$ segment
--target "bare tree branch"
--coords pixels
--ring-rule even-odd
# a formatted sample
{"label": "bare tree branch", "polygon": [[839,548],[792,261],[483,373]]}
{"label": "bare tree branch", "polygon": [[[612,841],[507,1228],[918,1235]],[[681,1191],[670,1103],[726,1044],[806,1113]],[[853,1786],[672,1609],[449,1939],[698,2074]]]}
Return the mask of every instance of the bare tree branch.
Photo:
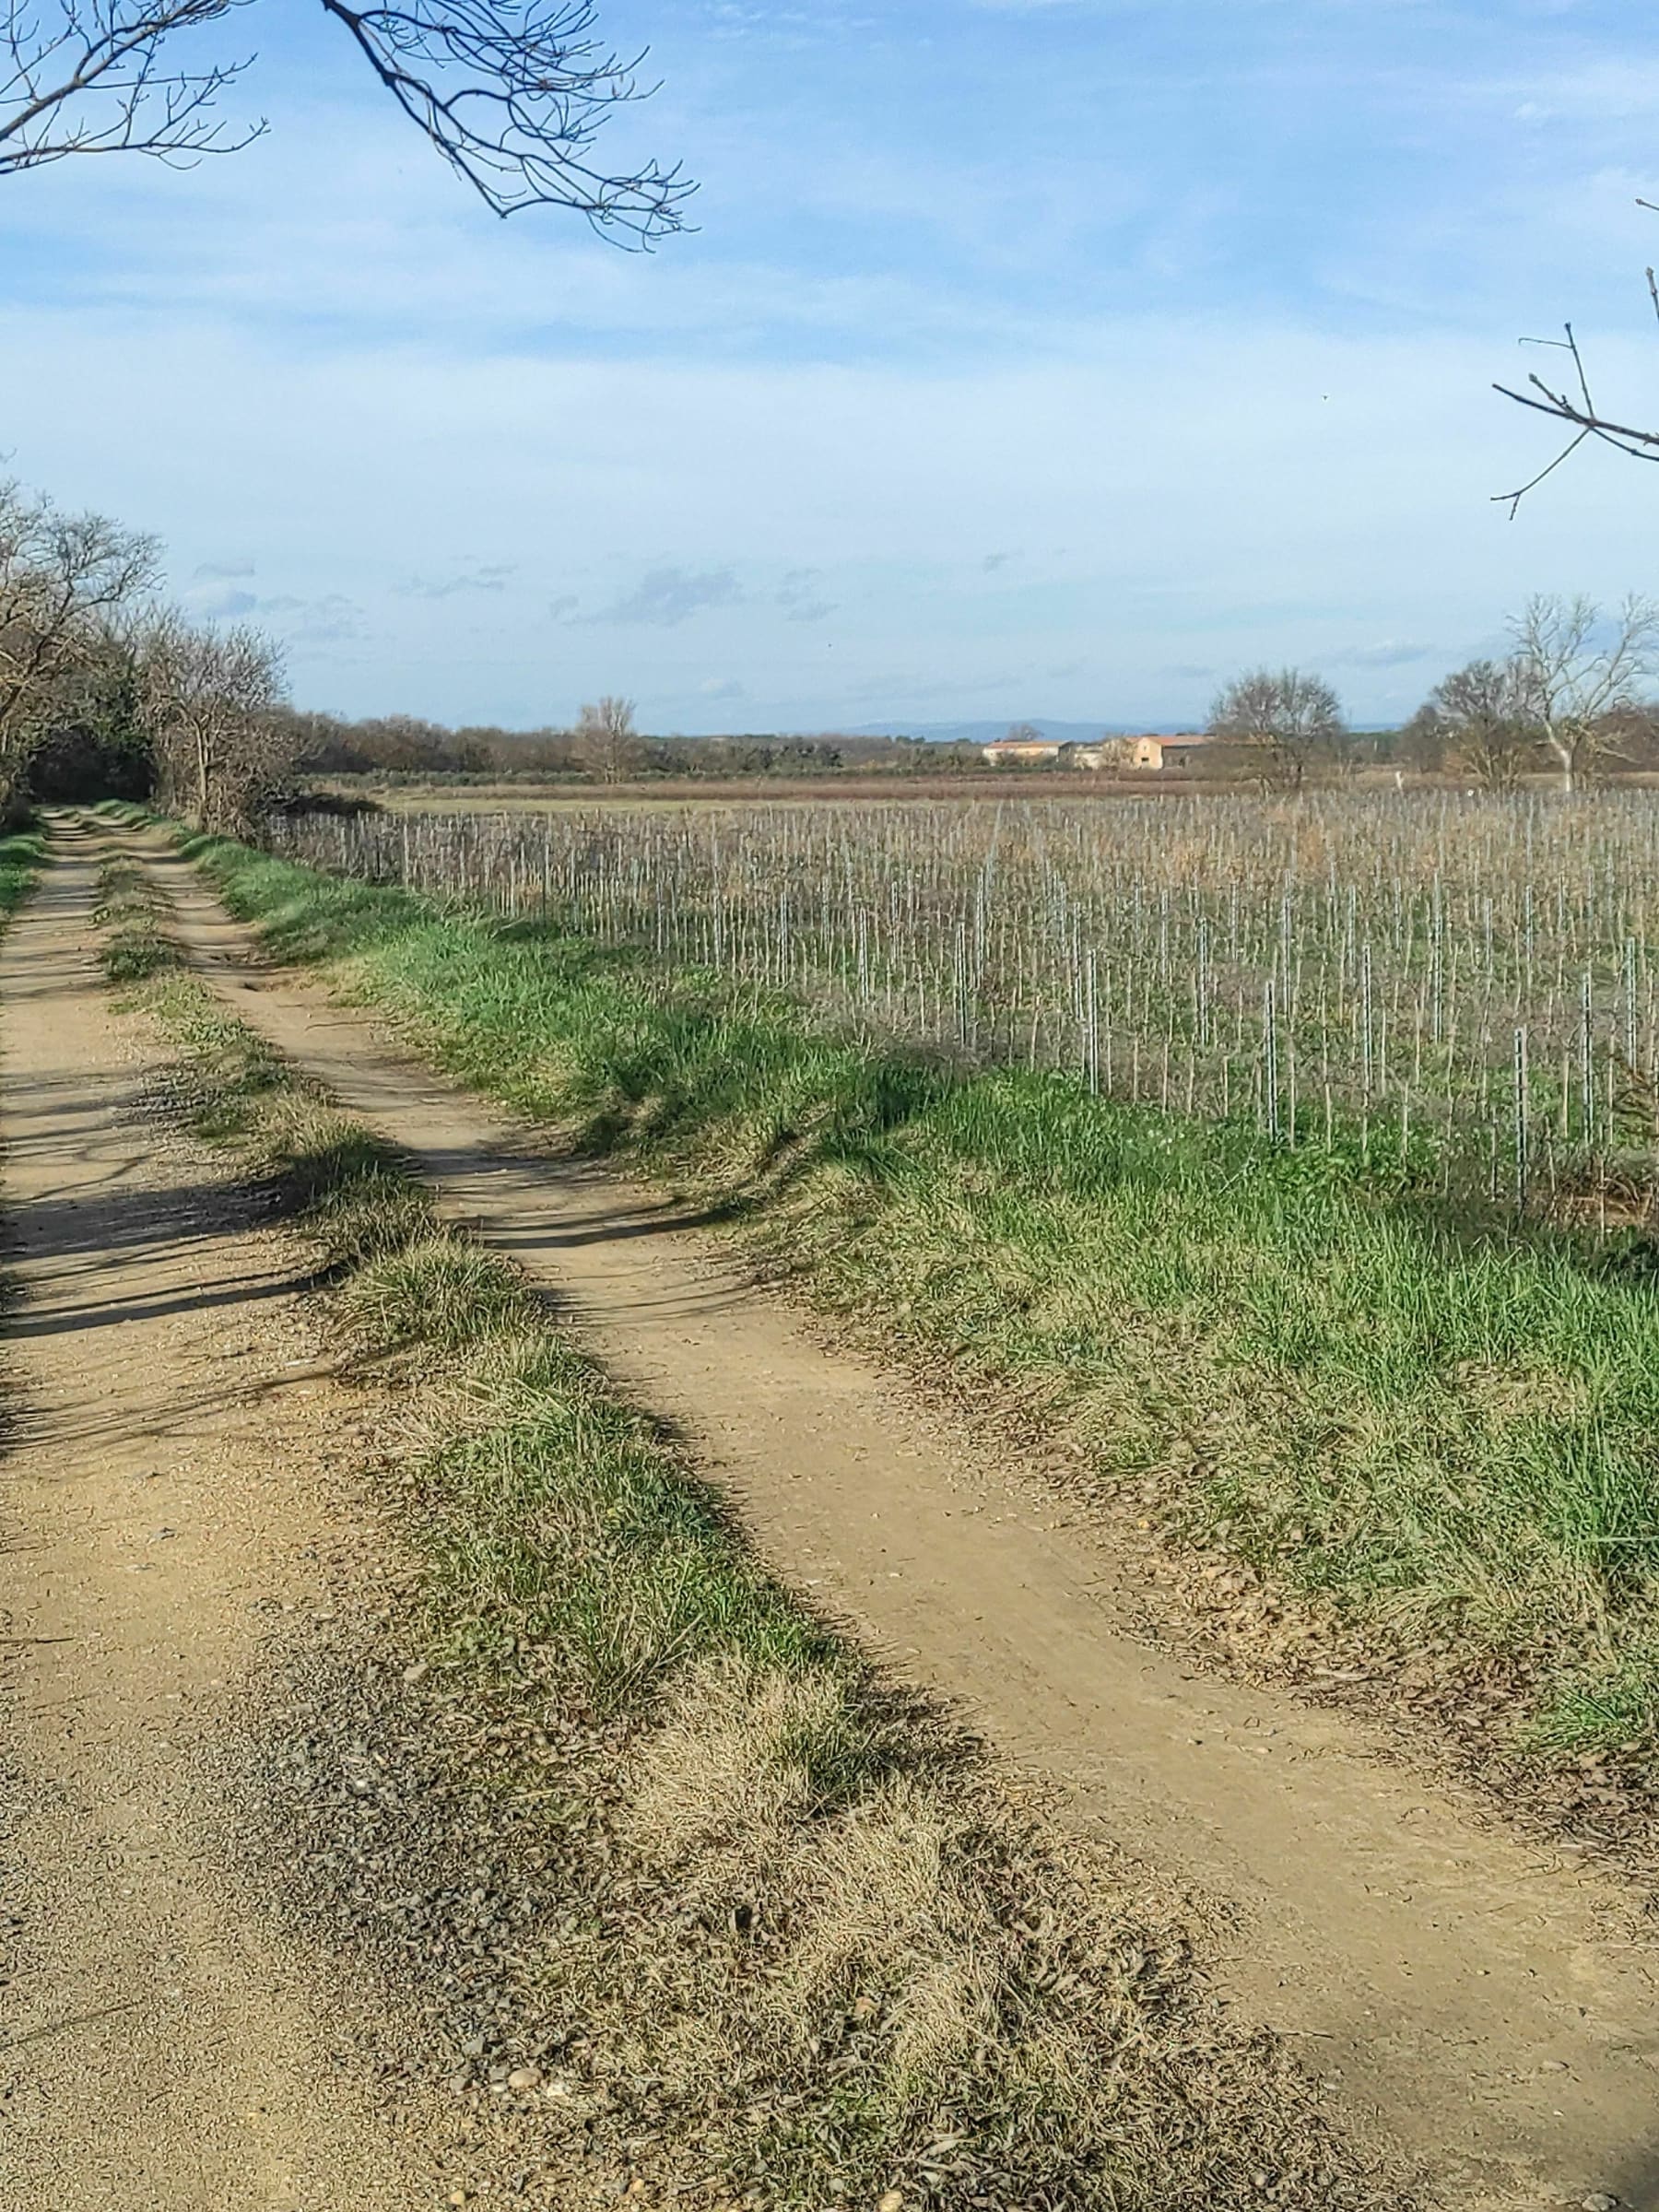
{"label": "bare tree branch", "polygon": [[[391,0],[358,7],[347,0],[321,0],[325,12],[343,26],[382,85],[449,166],[500,216],[547,205],[579,211],[602,234],[641,249],[685,227],[684,205],[695,187],[679,171],[651,161],[615,174],[594,159],[595,137],[613,111],[651,95],[637,75],[644,57],[625,61],[596,36],[595,0]],[[264,120],[237,129],[214,113],[221,96],[251,65],[252,58],[191,66],[179,56],[179,41],[259,0],[0,0],[0,172],[27,170],[76,154],[128,151],[186,165],[206,154],[239,151],[265,130]]]}
{"label": "bare tree branch", "polygon": [[321,0],[325,11],[345,26],[401,109],[496,213],[505,216],[534,204],[578,208],[601,231],[627,233],[641,246],[683,227],[682,204],[693,187],[679,173],[651,163],[627,176],[607,176],[587,159],[596,133],[611,109],[650,96],[636,76],[643,56],[626,63],[594,39],[595,10],[590,0],[418,0],[356,9],[342,0]]}
{"label": "bare tree branch", "polygon": [[[1534,373],[1527,380],[1532,394],[1495,382],[1493,389],[1518,405],[1571,426],[1577,433],[1546,467],[1513,491],[1492,496],[1495,503],[1508,504],[1512,520],[1523,499],[1575,452],[1587,438],[1596,438],[1633,459],[1659,463],[1659,430],[1649,431],[1614,419],[1599,412],[1591,392],[1583,355],[1571,324],[1566,324],[1564,340],[1524,339],[1520,343],[1556,347],[1570,353],[1579,391],[1576,400],[1564,390],[1557,391]],[[1652,266],[1645,271],[1649,296],[1659,321],[1659,282]]]}
{"label": "bare tree branch", "polygon": [[198,70],[166,65],[163,51],[180,34],[218,21],[250,0],[56,0],[58,20],[45,29],[29,0],[5,0],[0,20],[0,173],[32,169],[76,153],[138,152],[186,166],[206,154],[237,152],[265,132],[263,120],[238,130],[210,113],[221,93],[243,72],[249,62],[215,63]]}

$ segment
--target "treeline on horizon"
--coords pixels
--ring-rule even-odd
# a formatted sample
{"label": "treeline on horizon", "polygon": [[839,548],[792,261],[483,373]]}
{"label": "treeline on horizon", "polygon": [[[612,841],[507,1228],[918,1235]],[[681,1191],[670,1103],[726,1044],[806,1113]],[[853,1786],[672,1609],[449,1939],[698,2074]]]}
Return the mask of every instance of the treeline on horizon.
{"label": "treeline on horizon", "polygon": [[[350,719],[325,712],[283,709],[297,771],[310,778],[358,778],[395,783],[430,779],[488,782],[809,779],[841,773],[1041,778],[1066,772],[1065,747],[1053,761],[992,767],[979,741],[841,734],[745,733],[724,735],[630,735],[625,747],[598,754],[583,730],[549,726],[522,731],[487,724],[453,726],[402,713]],[[1445,716],[1421,708],[1398,726],[1344,731],[1334,766],[1357,771],[1396,769],[1414,776],[1464,778],[1469,765]],[[1659,773],[1659,708],[1628,708],[1618,716],[1603,772]],[[1547,762],[1525,763],[1533,773],[1547,773]]]}
{"label": "treeline on horizon", "polygon": [[609,781],[653,776],[688,777],[813,776],[842,770],[959,768],[979,764],[979,747],[912,738],[827,734],[749,733],[711,736],[624,735],[599,741],[583,726],[516,731],[494,724],[447,725],[404,713],[350,719],[330,713],[290,709],[284,711],[292,734],[296,767],[306,775],[401,778],[577,779]]}

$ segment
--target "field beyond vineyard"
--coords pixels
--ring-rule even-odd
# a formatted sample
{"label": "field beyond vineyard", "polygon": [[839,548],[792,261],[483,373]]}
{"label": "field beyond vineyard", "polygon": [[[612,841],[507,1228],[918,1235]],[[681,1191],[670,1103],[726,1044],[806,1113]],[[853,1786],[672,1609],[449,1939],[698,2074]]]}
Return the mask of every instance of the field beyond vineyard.
{"label": "field beyond vineyard", "polygon": [[1655,1047],[1653,803],[1633,795],[1571,805],[1322,799],[1283,809],[1224,801],[1112,808],[1011,804],[994,817],[917,807],[672,818],[621,809],[553,820],[368,818],[288,824],[288,851],[331,875],[220,846],[214,866],[234,902],[287,951],[350,959],[349,979],[474,1082],[730,1206],[833,1308],[870,1317],[920,1357],[987,1380],[1081,1453],[1094,1483],[1136,1500],[1174,1541],[1243,1560],[1269,1589],[1362,1632],[1428,1700],[1457,1680],[1494,1748],[1648,1760],[1659,1719],[1659,1535],[1652,1507],[1659,1399],[1659,1305],[1649,1227]]}

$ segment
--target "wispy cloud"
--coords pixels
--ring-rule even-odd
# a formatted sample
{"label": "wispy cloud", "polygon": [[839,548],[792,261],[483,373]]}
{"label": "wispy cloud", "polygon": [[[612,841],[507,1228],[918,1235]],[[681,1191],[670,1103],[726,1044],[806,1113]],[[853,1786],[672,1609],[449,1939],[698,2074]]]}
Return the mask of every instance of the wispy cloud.
{"label": "wispy cloud", "polygon": [[193,591],[186,594],[185,603],[190,613],[206,621],[231,620],[253,614],[261,606],[257,595],[245,590],[218,588]]}
{"label": "wispy cloud", "polygon": [[600,622],[673,628],[703,612],[738,605],[745,597],[734,571],[728,568],[699,571],[665,566],[647,572],[633,588],[592,618]]}
{"label": "wispy cloud", "polygon": [[413,576],[394,587],[400,595],[431,599],[443,599],[468,593],[501,594],[517,571],[517,563],[504,562],[486,565],[476,564],[436,577]]}
{"label": "wispy cloud", "polygon": [[824,596],[819,587],[820,571],[813,568],[801,568],[787,572],[774,595],[776,604],[791,621],[807,623],[822,621],[836,611],[836,604]]}
{"label": "wispy cloud", "polygon": [[256,609],[262,618],[269,618],[278,632],[300,643],[332,643],[362,638],[368,633],[364,608],[354,599],[338,592],[312,598],[285,594],[260,600]]}
{"label": "wispy cloud", "polygon": [[1372,644],[1350,646],[1324,656],[1335,665],[1365,669],[1385,669],[1423,661],[1430,657],[1435,649],[1430,644],[1384,641]]}

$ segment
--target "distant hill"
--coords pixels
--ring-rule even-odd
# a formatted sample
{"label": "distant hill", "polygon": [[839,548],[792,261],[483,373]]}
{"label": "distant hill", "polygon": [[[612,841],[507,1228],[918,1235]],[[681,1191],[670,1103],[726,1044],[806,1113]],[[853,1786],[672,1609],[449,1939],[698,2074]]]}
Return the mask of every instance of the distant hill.
{"label": "distant hill", "polygon": [[[904,723],[894,721],[860,725],[844,734],[855,736],[880,737],[906,736],[941,743],[983,744],[1006,735],[1012,724],[1008,720],[949,723]],[[1080,722],[1032,717],[1030,722],[1044,739],[1053,742],[1091,742],[1106,735],[1182,733],[1192,725],[1179,722],[1147,723]]]}

